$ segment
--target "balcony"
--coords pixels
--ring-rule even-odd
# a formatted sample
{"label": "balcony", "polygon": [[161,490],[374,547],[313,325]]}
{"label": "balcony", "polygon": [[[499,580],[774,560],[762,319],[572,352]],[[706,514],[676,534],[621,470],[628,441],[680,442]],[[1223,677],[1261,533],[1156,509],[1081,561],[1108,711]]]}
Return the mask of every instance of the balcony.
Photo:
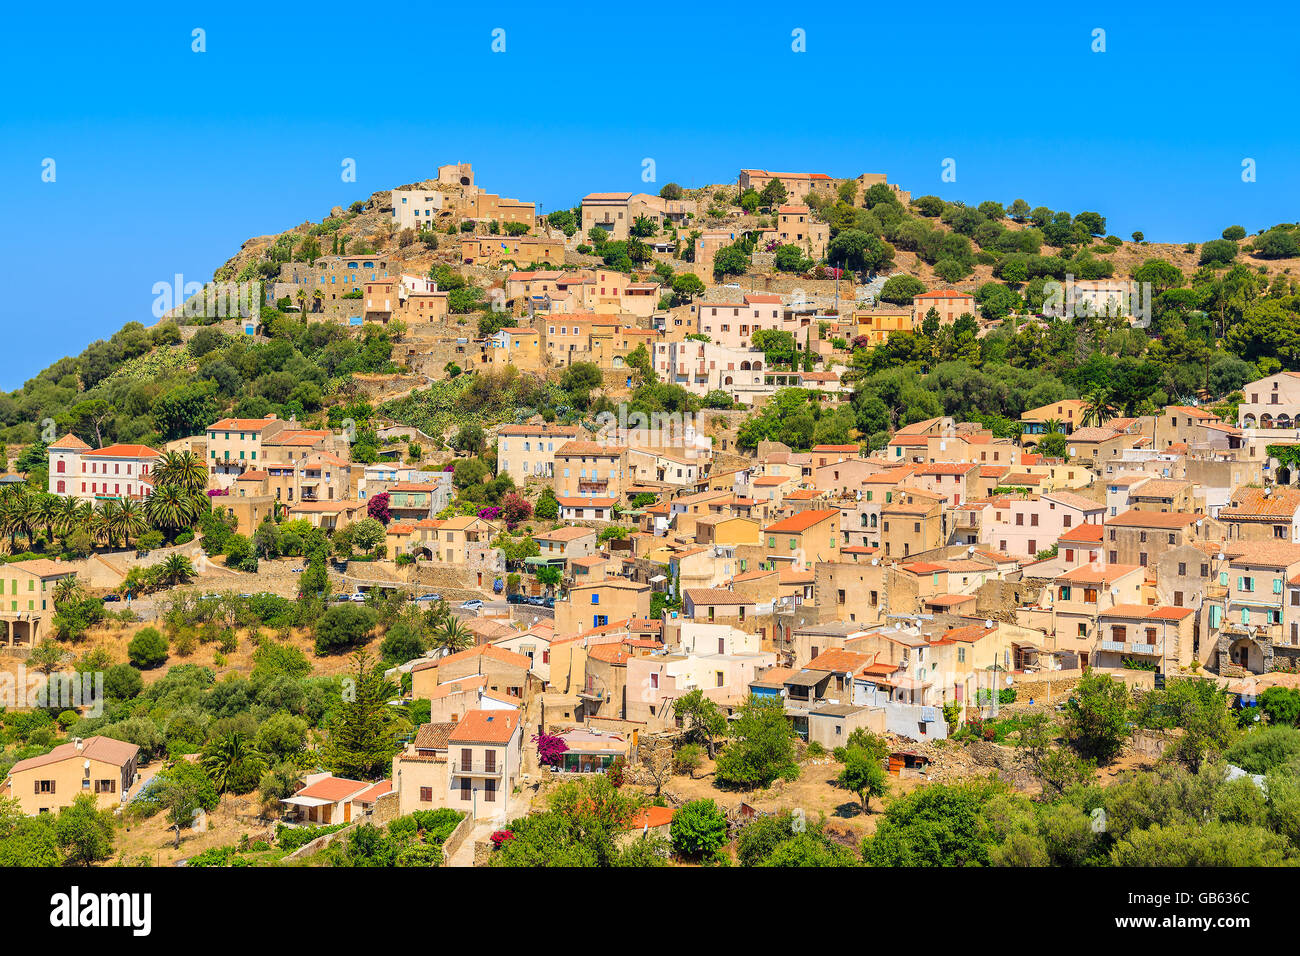
{"label": "balcony", "polygon": [[467,776],[491,778],[501,778],[503,770],[503,764],[499,762],[488,763],[482,760],[476,761],[453,761],[451,772],[453,776]]}
{"label": "balcony", "polygon": [[1098,649],[1102,651],[1136,655],[1157,656],[1161,653],[1159,644],[1144,643],[1125,641],[1103,640],[1098,643]]}

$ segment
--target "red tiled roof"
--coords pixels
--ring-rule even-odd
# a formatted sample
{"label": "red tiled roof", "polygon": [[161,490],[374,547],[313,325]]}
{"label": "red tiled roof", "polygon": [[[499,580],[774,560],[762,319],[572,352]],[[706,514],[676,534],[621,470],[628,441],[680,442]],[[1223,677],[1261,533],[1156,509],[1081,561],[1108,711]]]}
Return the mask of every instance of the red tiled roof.
{"label": "red tiled roof", "polygon": [[114,444],[97,450],[85,453],[83,457],[93,458],[98,457],[125,458],[154,458],[161,457],[161,453],[147,445],[139,444]]}
{"label": "red tiled roof", "polygon": [[503,744],[510,742],[518,726],[520,717],[518,710],[472,710],[466,713],[448,739],[450,744],[459,742]]}
{"label": "red tiled roof", "polygon": [[337,802],[353,797],[371,788],[372,784],[366,782],[343,778],[328,776],[296,792],[293,796],[321,799]]}

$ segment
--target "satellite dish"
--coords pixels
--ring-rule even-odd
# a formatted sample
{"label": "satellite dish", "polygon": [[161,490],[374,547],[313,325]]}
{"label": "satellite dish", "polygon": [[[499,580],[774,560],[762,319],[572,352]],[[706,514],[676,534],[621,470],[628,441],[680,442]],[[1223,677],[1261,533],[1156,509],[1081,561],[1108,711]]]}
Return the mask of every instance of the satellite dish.
{"label": "satellite dish", "polygon": [[973,555],[974,554],[976,549],[972,544],[971,546],[969,546],[967,550],[969,555]]}
{"label": "satellite dish", "polygon": [[879,563],[879,558],[873,558],[871,562],[873,566],[877,566]]}
{"label": "satellite dish", "polygon": [[1226,557],[1225,553],[1221,552],[1220,552],[1217,557],[1218,560],[1222,561],[1226,559]]}
{"label": "satellite dish", "polygon": [[990,619],[986,619],[984,625],[986,629],[992,629],[994,626],[994,622]]}

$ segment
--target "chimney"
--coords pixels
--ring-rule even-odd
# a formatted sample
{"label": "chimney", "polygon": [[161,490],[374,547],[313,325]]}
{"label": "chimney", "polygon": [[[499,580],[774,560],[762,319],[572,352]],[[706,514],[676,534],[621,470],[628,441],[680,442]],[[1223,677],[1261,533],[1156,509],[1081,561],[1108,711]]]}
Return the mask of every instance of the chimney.
{"label": "chimney", "polygon": [[77,751],[81,751],[83,748],[83,739],[79,737],[73,739],[74,746]]}

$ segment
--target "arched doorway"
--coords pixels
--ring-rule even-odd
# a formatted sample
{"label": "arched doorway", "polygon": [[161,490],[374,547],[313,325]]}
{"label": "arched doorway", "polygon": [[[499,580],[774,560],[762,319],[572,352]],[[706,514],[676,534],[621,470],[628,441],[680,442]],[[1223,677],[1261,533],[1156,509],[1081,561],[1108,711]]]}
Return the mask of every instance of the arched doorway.
{"label": "arched doorway", "polygon": [[1232,643],[1229,648],[1229,654],[1230,662],[1253,673],[1264,673],[1264,660],[1263,653],[1256,641],[1249,638],[1240,638]]}

